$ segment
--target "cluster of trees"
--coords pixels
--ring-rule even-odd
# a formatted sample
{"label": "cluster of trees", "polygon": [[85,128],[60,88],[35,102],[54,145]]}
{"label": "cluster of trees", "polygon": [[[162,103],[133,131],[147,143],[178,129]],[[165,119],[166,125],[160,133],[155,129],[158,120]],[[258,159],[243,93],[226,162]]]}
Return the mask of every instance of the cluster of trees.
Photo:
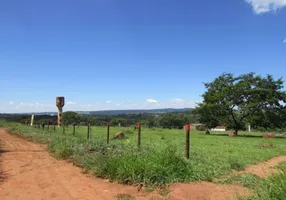
{"label": "cluster of trees", "polygon": [[225,73],[218,77],[213,81],[209,83],[205,83],[206,91],[202,96],[203,100],[194,111],[199,117],[199,121],[203,123],[209,128],[221,125],[225,125],[235,131],[236,136],[239,130],[243,130],[248,124],[257,129],[261,129],[261,128],[273,130],[274,129],[281,129],[286,128],[286,93],[282,90],[284,83],[282,79],[283,78],[275,79],[270,74],[265,77],[257,75],[254,73],[243,74],[235,77],[233,74]]}
{"label": "cluster of trees", "polygon": [[[0,119],[3,119],[9,122],[15,122],[24,123],[31,120],[31,115],[23,114],[0,114]],[[40,123],[49,121],[53,121],[53,122],[57,120],[57,116],[45,115],[36,115],[34,119],[35,119],[36,122]]]}
{"label": "cluster of trees", "polygon": [[158,115],[158,114],[145,113],[139,114],[130,114],[108,115],[93,115],[95,116],[87,115],[80,115],[74,112],[69,111],[63,113],[63,123],[66,125],[70,125],[74,123],[78,124],[83,122],[87,122],[93,124],[91,125],[96,125],[101,126],[106,124],[106,122],[110,122],[112,126],[136,126],[137,123],[140,122],[142,126],[149,127],[175,128],[182,128],[187,123],[193,123],[198,121],[198,117],[190,111],[183,112],[181,113],[177,112],[173,113],[166,113]]}
{"label": "cluster of trees", "polygon": [[[124,127],[129,126],[135,126],[139,121],[143,127],[148,127],[177,128],[182,128],[187,123],[194,123],[198,121],[198,116],[193,114],[192,111],[190,111],[158,114],[152,113],[128,114],[104,115],[81,115],[75,112],[71,111],[67,111],[63,113],[62,120],[63,124],[67,126],[75,124],[80,125],[85,125],[88,123],[98,126],[104,126],[108,122],[110,122],[112,126],[120,126]],[[24,123],[31,120],[31,115],[10,114],[6,115],[0,115],[0,118],[5,119],[9,121]],[[36,123],[55,123],[57,120],[57,116],[43,115],[36,115],[34,119]]]}

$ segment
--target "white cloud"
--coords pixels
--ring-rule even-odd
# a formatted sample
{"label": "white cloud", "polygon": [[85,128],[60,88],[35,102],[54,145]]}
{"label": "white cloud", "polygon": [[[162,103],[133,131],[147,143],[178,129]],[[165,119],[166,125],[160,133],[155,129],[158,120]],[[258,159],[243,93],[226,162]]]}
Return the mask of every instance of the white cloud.
{"label": "white cloud", "polygon": [[10,101],[9,103],[10,105],[14,105],[14,102]]}
{"label": "white cloud", "polygon": [[108,104],[112,103],[113,102],[109,100],[105,102],[107,103]]}
{"label": "white cloud", "polygon": [[283,44],[286,44],[286,37],[283,42]]}
{"label": "white cloud", "polygon": [[67,102],[67,105],[74,105],[78,103],[74,102],[70,101],[72,102]]}
{"label": "white cloud", "polygon": [[285,7],[286,5],[286,0],[244,0],[252,6],[253,10],[256,14],[260,14],[268,12],[274,11],[274,12],[281,8]]}
{"label": "white cloud", "polygon": [[176,99],[171,99],[170,102],[176,103],[185,102],[185,100],[178,98],[174,98]]}
{"label": "white cloud", "polygon": [[151,104],[159,104],[159,102],[157,100],[153,99],[148,99],[145,101]]}

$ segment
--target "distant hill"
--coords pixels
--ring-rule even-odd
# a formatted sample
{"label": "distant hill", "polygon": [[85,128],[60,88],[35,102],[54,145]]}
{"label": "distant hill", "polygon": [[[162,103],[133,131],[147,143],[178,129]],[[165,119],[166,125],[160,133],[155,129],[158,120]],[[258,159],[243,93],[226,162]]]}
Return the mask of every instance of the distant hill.
{"label": "distant hill", "polygon": [[110,110],[96,111],[92,111],[88,113],[91,115],[110,115],[127,114],[134,114],[149,113],[158,114],[174,112],[184,112],[192,110],[192,108],[183,108],[179,109],[169,108],[166,108],[162,109],[152,109],[146,110],[142,109],[134,110]]}
{"label": "distant hill", "polygon": [[[93,115],[110,115],[127,114],[134,114],[149,113],[158,114],[174,112],[184,112],[192,110],[192,108],[183,108],[179,109],[171,108],[166,108],[162,109],[142,109],[118,110],[111,110],[93,111],[74,111],[80,114]],[[57,115],[57,113],[55,112],[39,112],[37,113],[14,113],[13,114],[30,115],[32,114],[37,115]]]}

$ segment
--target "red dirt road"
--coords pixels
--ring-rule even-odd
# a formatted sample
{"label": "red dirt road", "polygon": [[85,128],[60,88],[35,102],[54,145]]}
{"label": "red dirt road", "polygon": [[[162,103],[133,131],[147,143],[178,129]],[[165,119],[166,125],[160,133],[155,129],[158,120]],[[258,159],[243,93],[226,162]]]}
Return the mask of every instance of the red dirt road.
{"label": "red dirt road", "polygon": [[257,165],[253,165],[248,167],[244,170],[243,171],[239,171],[236,173],[247,173],[254,174],[262,178],[266,178],[266,177],[271,175],[271,174],[279,172],[279,170],[274,168],[276,166],[280,163],[282,162],[286,162],[286,156],[277,156],[279,157],[275,157],[265,162],[259,163]]}
{"label": "red dirt road", "polygon": [[1,150],[0,155],[0,171],[3,175],[4,179],[2,183],[0,183],[0,200],[47,200],[51,199],[70,200],[76,199],[79,200],[110,200],[116,199],[116,194],[129,194],[133,196],[136,195],[136,199],[151,199],[155,194],[138,192],[136,187],[124,186],[107,182],[103,180],[93,178],[81,173],[82,170],[64,161],[60,161],[53,158],[45,150],[45,146],[43,145],[32,143],[20,138],[5,133],[3,129],[0,129],[0,146]]}
{"label": "red dirt road", "polygon": [[236,194],[248,194],[248,190],[237,186],[216,185],[213,183],[205,183],[177,184],[170,187],[171,192],[166,197],[159,197],[158,192],[148,193],[142,191],[138,192],[136,187],[128,186],[124,186],[104,180],[91,177],[82,173],[80,168],[76,167],[71,164],[64,161],[57,160],[50,156],[43,145],[33,143],[21,138],[7,134],[4,129],[0,129],[0,200],[48,200],[52,199],[59,200],[116,200],[118,194],[128,194],[137,200],[155,200],[159,199],[178,200],[233,200]]}

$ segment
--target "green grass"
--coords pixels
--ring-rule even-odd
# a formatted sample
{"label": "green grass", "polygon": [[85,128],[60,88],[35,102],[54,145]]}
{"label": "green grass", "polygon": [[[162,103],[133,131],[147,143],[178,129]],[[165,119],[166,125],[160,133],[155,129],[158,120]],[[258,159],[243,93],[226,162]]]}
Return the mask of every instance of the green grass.
{"label": "green grass", "polygon": [[[65,129],[65,135],[63,135],[62,128],[57,128],[55,133],[50,126],[50,131],[19,125],[15,125],[9,129],[12,133],[44,143],[48,143],[48,149],[55,157],[69,160],[88,171],[93,172],[95,176],[106,178],[121,183],[128,184],[141,183],[148,185],[164,186],[170,183],[200,181],[209,181],[229,173],[234,169],[239,170],[243,169],[248,165],[267,160],[275,156],[286,155],[286,150],[285,145],[286,139],[282,137],[270,140],[263,139],[261,134],[256,134],[240,133],[243,137],[228,137],[226,133],[214,133],[207,135],[200,131],[191,131],[191,147],[190,160],[185,159],[185,135],[184,130],[154,129],[142,129],[141,147],[137,148],[137,131],[130,128],[111,127],[111,136],[119,131],[124,132],[128,139],[118,140],[111,139],[109,146],[106,143],[106,127],[92,127],[92,140],[86,140],[87,131],[87,127],[82,127],[76,128],[76,134],[74,138],[72,135],[72,126]],[[261,145],[267,143],[272,144],[265,148],[261,148]]]}
{"label": "green grass", "polygon": [[280,164],[275,167],[275,168],[279,169],[285,172],[286,172],[286,162],[280,162],[282,163],[278,163]]}
{"label": "green grass", "polygon": [[267,178],[262,180],[263,181],[258,182],[255,188],[254,193],[252,196],[246,198],[242,198],[240,199],[249,200],[285,200],[286,198],[286,186],[285,188],[286,180],[286,173],[284,172],[276,174],[274,174]]}
{"label": "green grass", "polygon": [[252,189],[256,188],[257,184],[261,181],[261,178],[253,174],[243,173],[245,174],[234,174],[230,176],[230,177],[225,180],[221,180],[215,182],[217,183],[224,184],[235,184]]}

